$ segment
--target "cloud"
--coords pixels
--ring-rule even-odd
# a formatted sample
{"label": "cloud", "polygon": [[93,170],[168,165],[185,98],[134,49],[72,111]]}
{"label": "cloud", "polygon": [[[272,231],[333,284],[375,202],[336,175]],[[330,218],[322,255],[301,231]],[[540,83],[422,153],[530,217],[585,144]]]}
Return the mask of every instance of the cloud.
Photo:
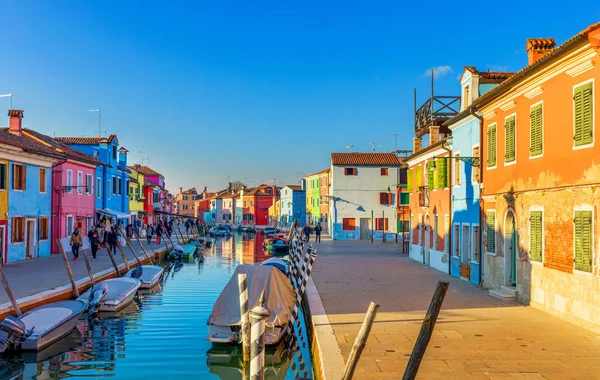
{"label": "cloud", "polygon": [[447,65],[442,65],[444,66],[437,66],[429,69],[424,72],[422,76],[425,77],[430,77],[431,75],[431,70],[433,70],[434,74],[434,78],[439,78],[451,73],[453,73],[453,71],[451,67]]}
{"label": "cloud", "polygon": [[508,72],[509,69],[508,66],[491,64],[487,64],[486,67],[489,71],[496,72]]}

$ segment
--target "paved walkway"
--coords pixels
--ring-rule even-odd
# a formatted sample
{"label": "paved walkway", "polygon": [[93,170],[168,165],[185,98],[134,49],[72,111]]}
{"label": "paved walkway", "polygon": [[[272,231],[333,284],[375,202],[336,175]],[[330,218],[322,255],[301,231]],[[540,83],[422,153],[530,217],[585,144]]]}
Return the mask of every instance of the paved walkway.
{"label": "paved walkway", "polygon": [[[16,300],[29,296],[70,284],[62,254],[54,254],[49,256],[28,260],[17,261],[9,263],[3,268]],[[96,274],[108,269],[114,270],[106,248],[98,251],[98,260],[91,262],[92,272]],[[82,252],[77,262],[72,261],[72,252],[67,251],[75,281],[89,277]],[[160,245],[153,242],[149,246],[144,239],[142,243],[149,255],[166,249],[162,242]],[[134,238],[132,245],[140,259],[145,259],[145,255]],[[123,248],[128,261],[132,264],[136,262],[133,255],[128,247],[124,246]],[[0,291],[0,306],[10,302],[8,297],[2,287]],[[120,266],[124,263],[121,255],[118,251],[115,257],[116,264]],[[88,257],[92,261],[91,252],[86,250]]]}
{"label": "paved walkway", "polygon": [[400,245],[364,242],[342,242],[323,239],[323,243],[314,243],[319,255],[313,271],[313,278],[345,359],[347,358],[370,301],[378,302],[381,307],[355,374],[355,379],[401,378],[403,374],[437,281],[450,281],[450,286],[431,340],[419,371],[418,379],[502,379],[509,378],[532,379],[600,379],[600,336],[525,305],[514,302],[504,302],[491,297],[482,289],[418,263],[399,253]]}

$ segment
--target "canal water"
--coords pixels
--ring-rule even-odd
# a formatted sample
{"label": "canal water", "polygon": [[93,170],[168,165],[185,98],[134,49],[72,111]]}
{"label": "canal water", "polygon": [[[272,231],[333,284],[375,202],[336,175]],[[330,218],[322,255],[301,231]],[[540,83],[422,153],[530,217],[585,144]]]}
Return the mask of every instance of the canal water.
{"label": "canal water", "polygon": [[[167,266],[161,286],[137,297],[135,301],[125,309],[115,314],[102,313],[99,321],[82,320],[74,331],[60,341],[37,353],[25,353],[0,362],[0,379],[50,379],[74,377],[83,378],[113,377],[127,379],[242,379],[241,346],[214,345],[206,340],[208,327],[207,321],[213,305],[238,264],[258,263],[272,256],[262,248],[263,234],[238,233],[228,238],[218,238],[211,249],[205,252],[205,260]],[[284,344],[266,350],[266,364],[265,379],[280,379],[313,378],[305,326],[302,322],[302,336],[298,338],[300,349],[293,354]]]}

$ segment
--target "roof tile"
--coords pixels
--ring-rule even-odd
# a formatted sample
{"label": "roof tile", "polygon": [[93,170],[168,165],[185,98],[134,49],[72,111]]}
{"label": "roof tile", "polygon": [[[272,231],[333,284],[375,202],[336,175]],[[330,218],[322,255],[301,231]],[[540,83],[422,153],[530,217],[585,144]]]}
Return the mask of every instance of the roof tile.
{"label": "roof tile", "polygon": [[365,153],[353,152],[351,153],[331,153],[331,159],[332,165],[348,165],[371,166],[399,166],[399,162],[397,156],[393,153]]}
{"label": "roof tile", "polygon": [[[56,137],[56,141],[57,140],[66,144],[89,145],[97,145],[105,138],[98,136],[94,137]],[[116,134],[111,134],[108,138],[106,138],[107,142],[111,142],[112,140],[117,138]]]}

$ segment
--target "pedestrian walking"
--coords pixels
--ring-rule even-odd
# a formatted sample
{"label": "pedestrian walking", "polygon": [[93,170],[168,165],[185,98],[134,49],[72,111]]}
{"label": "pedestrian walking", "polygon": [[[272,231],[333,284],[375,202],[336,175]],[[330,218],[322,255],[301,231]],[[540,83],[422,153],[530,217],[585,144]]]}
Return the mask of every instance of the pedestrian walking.
{"label": "pedestrian walking", "polygon": [[79,250],[82,244],[82,238],[77,227],[76,226],[70,238],[70,244],[72,249],[73,257],[74,261],[78,261],[79,254]]}
{"label": "pedestrian walking", "polygon": [[316,224],[318,225],[315,228],[315,242],[321,242],[321,234],[322,228],[320,224]]}
{"label": "pedestrian walking", "polygon": [[149,245],[151,244],[151,240],[153,233],[153,227],[149,224],[148,224],[145,231],[146,233],[147,244]]}
{"label": "pedestrian walking", "polygon": [[95,261],[97,257],[97,252],[101,247],[101,243],[100,243],[98,235],[94,228],[92,229],[88,235],[90,245],[92,254],[92,260]]}
{"label": "pedestrian walking", "polygon": [[161,243],[161,239],[163,231],[163,228],[161,223],[160,222],[157,226],[156,231],[156,243],[159,244]]}
{"label": "pedestrian walking", "polygon": [[117,244],[118,240],[118,236],[115,227],[112,227],[108,235],[109,254],[112,253],[112,254],[116,254]]}

